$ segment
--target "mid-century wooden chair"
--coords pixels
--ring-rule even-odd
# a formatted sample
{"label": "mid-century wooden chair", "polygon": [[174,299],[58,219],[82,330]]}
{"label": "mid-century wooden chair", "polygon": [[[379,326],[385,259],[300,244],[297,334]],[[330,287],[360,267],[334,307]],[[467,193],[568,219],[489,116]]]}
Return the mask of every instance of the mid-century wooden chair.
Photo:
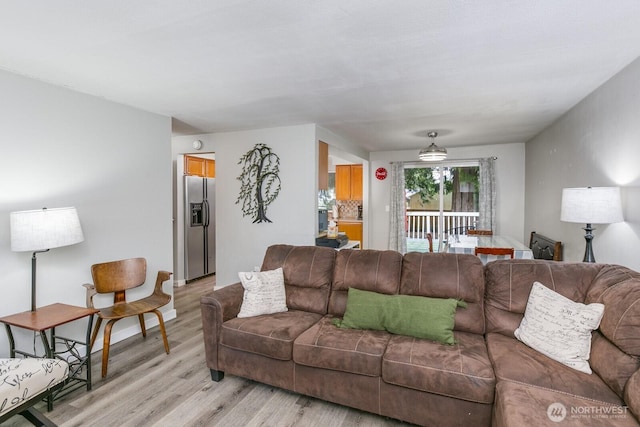
{"label": "mid-century wooden chair", "polygon": [[144,318],[145,313],[154,313],[158,319],[166,353],[170,352],[162,313],[157,309],[170,302],[171,296],[163,291],[162,286],[163,282],[169,279],[172,273],[165,271],[158,272],[154,290],[150,296],[130,302],[126,301],[126,291],[143,285],[146,280],[146,260],[142,258],[133,258],[123,260],[94,264],[91,268],[94,284],[83,284],[87,289],[87,307],[94,308],[93,297],[97,294],[114,293],[114,306],[99,308],[98,319],[92,334],[90,347],[93,346],[103,319],[108,320],[104,330],[102,365],[102,378],[106,377],[109,353],[111,330],[115,322],[126,317],[137,316],[141,327],[143,337],[146,337],[146,330]]}
{"label": "mid-century wooden chair", "polygon": [[480,257],[480,258],[484,265],[488,262],[503,259],[514,259],[514,248],[482,247],[475,247],[475,255]]}
{"label": "mid-century wooden chair", "polygon": [[473,229],[469,229],[467,232],[468,235],[493,235],[493,234],[492,230],[483,230]]}

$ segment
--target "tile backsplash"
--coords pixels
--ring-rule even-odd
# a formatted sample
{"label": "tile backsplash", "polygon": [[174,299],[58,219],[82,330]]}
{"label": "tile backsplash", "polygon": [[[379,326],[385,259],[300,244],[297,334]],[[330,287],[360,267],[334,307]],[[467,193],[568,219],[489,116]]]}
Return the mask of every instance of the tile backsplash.
{"label": "tile backsplash", "polygon": [[362,202],[358,200],[340,200],[335,202],[338,206],[339,216],[340,219],[358,219],[358,206],[362,206]]}

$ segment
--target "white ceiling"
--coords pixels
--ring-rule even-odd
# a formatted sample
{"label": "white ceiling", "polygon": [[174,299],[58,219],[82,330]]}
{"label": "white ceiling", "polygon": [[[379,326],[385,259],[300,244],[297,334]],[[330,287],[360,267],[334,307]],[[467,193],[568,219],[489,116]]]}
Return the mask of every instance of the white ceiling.
{"label": "white ceiling", "polygon": [[438,130],[437,144],[446,147],[494,143],[525,142],[640,55],[640,0],[494,0],[474,1],[452,0],[139,0],[2,0],[0,4],[0,68],[174,118],[174,132],[185,134],[218,132],[310,123],[316,123],[354,141],[370,151],[420,148],[427,145],[426,131]]}

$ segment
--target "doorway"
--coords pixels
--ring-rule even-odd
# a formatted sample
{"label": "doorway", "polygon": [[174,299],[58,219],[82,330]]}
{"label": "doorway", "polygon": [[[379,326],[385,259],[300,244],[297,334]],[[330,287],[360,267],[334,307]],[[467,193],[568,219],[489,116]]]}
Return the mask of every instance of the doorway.
{"label": "doorway", "polygon": [[[193,154],[187,153],[177,155],[176,163],[175,187],[176,191],[175,204],[176,208],[175,219],[175,243],[174,264],[176,268],[174,275],[174,282],[176,286],[183,286],[189,281],[215,273],[216,232],[215,213],[215,152]],[[187,179],[190,180],[191,194],[191,200],[187,201]],[[196,188],[202,188],[201,195],[193,195],[194,183]]]}

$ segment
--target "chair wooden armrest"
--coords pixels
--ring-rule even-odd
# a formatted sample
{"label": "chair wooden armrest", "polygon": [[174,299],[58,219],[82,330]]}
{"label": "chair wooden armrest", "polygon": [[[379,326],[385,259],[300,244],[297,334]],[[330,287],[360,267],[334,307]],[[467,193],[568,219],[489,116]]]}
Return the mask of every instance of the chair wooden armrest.
{"label": "chair wooden armrest", "polygon": [[172,274],[172,272],[164,271],[159,271],[157,275],[157,276],[154,289],[154,294],[159,294],[168,295],[163,290],[163,283],[168,280],[169,280]]}
{"label": "chair wooden armrest", "polygon": [[83,284],[82,286],[86,288],[86,306],[89,308],[95,308],[93,302],[93,296],[97,294],[97,292],[94,285],[92,284]]}

